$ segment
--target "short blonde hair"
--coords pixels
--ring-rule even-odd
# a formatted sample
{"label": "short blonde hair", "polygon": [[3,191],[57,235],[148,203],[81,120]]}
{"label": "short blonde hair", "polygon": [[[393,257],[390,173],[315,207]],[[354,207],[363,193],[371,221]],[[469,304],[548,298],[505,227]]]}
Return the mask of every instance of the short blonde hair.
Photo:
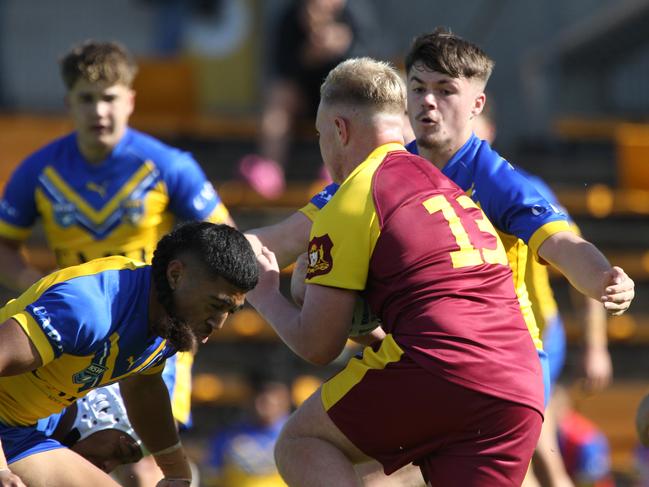
{"label": "short blonde hair", "polygon": [[320,89],[321,102],[328,104],[338,104],[353,105],[371,109],[376,111],[403,114],[406,106],[405,86],[399,74],[390,64],[367,57],[349,59],[342,62],[329,72]]}

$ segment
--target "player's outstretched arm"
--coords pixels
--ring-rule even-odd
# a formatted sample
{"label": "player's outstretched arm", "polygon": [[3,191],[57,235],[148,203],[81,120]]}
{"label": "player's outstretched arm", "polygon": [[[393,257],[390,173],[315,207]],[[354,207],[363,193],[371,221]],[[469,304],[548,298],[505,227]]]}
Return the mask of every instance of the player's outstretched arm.
{"label": "player's outstretched arm", "polygon": [[251,244],[256,255],[261,254],[261,248],[265,247],[271,250],[274,254],[280,268],[283,268],[295,261],[299,255],[306,251],[308,243],[312,222],[306,215],[298,211],[276,224],[246,231],[245,234]]}
{"label": "player's outstretched arm", "polygon": [[564,275],[577,290],[586,295],[603,303],[605,309],[612,315],[620,315],[628,309],[634,297],[634,283],[620,267],[612,267],[604,255],[592,244],[570,231],[561,231],[547,238],[538,248],[538,253],[540,257],[554,266]]}
{"label": "player's outstretched arm", "polygon": [[160,373],[148,375],[137,374],[120,381],[120,391],[126,407],[128,416],[135,430],[141,438],[165,476],[157,485],[161,487],[174,487],[178,486],[187,487],[191,482],[191,469],[177,432],[171,409],[169,394]]}

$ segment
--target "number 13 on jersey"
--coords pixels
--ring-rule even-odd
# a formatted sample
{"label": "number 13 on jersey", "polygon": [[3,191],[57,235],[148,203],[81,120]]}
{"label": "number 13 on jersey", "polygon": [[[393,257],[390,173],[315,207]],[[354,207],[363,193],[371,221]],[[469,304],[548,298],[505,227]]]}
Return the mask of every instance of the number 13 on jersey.
{"label": "number 13 on jersey", "polygon": [[[482,247],[477,249],[473,244],[467,231],[448,198],[444,195],[437,195],[424,201],[423,205],[430,214],[440,211],[448,224],[458,246],[459,250],[450,252],[453,267],[457,268],[480,265],[485,263],[492,264],[508,265],[507,256],[503,245],[494,228],[484,215],[475,221],[480,231],[493,235],[497,247],[493,249]],[[462,195],[456,200],[463,209],[474,208],[479,209],[475,203],[467,195]]]}

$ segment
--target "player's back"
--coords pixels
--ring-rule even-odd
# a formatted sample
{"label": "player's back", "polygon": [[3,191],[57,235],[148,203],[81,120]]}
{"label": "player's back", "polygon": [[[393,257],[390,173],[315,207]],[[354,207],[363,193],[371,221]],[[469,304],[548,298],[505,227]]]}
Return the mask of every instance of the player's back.
{"label": "player's back", "polygon": [[393,334],[397,343],[422,365],[455,381],[490,394],[542,408],[542,391],[540,366],[534,347],[521,313],[504,249],[493,228],[482,212],[464,192],[425,159],[402,152],[391,152],[373,174],[372,195],[380,230],[372,255],[365,294],[375,312],[380,313],[386,332]]}

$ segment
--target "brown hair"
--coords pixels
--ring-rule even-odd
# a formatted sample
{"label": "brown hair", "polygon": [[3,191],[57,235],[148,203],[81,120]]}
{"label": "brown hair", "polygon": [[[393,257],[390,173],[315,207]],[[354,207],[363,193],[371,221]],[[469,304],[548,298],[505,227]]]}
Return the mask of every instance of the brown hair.
{"label": "brown hair", "polygon": [[322,102],[329,104],[339,103],[366,107],[379,111],[393,112],[403,114],[405,109],[405,90],[403,82],[396,70],[386,62],[378,61],[367,57],[346,60],[339,64],[329,73],[321,87],[320,93]]}
{"label": "brown hair", "polygon": [[421,35],[415,38],[406,56],[405,62],[406,70],[409,73],[414,64],[421,63],[428,69],[456,78],[464,77],[469,79],[478,78],[486,84],[494,67],[494,61],[478,46],[458,36],[443,28],[438,27],[431,33]]}
{"label": "brown hair", "polygon": [[61,75],[68,90],[72,89],[80,78],[92,83],[103,81],[113,84],[121,84],[130,87],[137,72],[137,66],[132,56],[124,46],[115,42],[101,42],[89,40],[76,46],[61,59],[60,64]]}

